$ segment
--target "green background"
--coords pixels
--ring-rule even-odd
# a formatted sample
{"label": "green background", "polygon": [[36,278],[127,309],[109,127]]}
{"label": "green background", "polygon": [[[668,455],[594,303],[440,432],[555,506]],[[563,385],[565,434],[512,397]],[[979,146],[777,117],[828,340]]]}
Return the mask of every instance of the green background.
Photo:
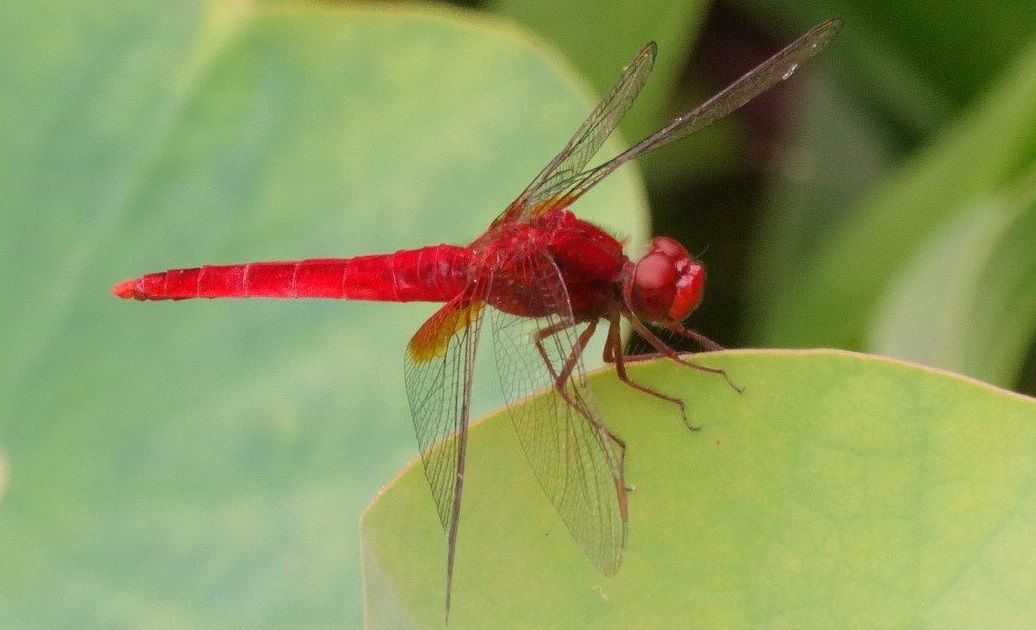
{"label": "green background", "polygon": [[[113,282],[148,271],[203,263],[350,255],[472,239],[556,152],[618,70],[647,39],[660,44],[655,76],[620,132],[628,140],[641,136],[714,91],[820,20],[838,15],[847,27],[818,61],[741,114],[616,174],[576,206],[581,215],[629,239],[634,253],[649,230],[674,235],[703,257],[711,272],[707,297],[692,325],[728,346],[835,347],[894,355],[1032,393],[1036,388],[1031,347],[1036,318],[1036,23],[1021,18],[1028,3],[737,2],[717,5],[698,2],[488,2],[467,8],[443,5],[200,2],[48,5],[18,0],[5,5],[0,26],[0,584],[0,625],[10,627],[129,627],[352,626],[361,623],[360,515],[364,505],[416,453],[399,365],[408,336],[433,309],[428,305],[247,302],[123,304],[106,293]],[[785,381],[770,354],[731,357],[749,391],[695,407],[698,421],[719,431],[735,418],[788,425],[787,438],[809,443],[850,423],[851,413],[806,419],[785,412],[872,371],[909,383],[895,411],[940,430],[955,417],[920,403],[948,385],[912,368],[829,354],[803,366],[788,353],[799,381]],[[1016,438],[1036,416],[1028,400],[948,377],[963,405],[984,405],[959,450],[995,462],[1012,453],[1028,492],[997,495],[997,509],[1031,510],[1033,444]],[[641,458],[706,464],[730,476],[755,469],[747,449],[723,470],[697,453],[650,440],[651,428],[675,424],[665,411],[640,419],[608,414]],[[554,521],[555,541],[573,560],[560,568],[530,552],[527,581],[571,575],[597,580]],[[630,572],[621,583],[656,579],[636,555],[654,522],[647,507],[631,514]],[[403,599],[393,608],[439,624],[440,581],[432,571],[417,604]],[[689,472],[682,492],[701,497],[695,518],[732,500]],[[476,416],[501,405],[487,353],[476,383]],[[420,562],[441,562],[443,538],[422,525],[407,543],[421,544]],[[477,582],[481,535],[463,528],[461,568]],[[696,400],[708,382],[667,370],[671,390]],[[962,496],[986,494],[1005,480],[996,471],[970,478]],[[748,397],[775,378],[769,416]],[[642,400],[603,386],[600,395],[628,409]],[[882,482],[881,441],[861,453]],[[435,517],[428,497],[409,506],[422,524]],[[502,430],[479,447],[513,449],[513,436]],[[890,404],[878,387],[855,392],[877,408]],[[790,460],[778,440],[764,455],[773,466]],[[1033,583],[1031,569],[1008,572],[1014,588]],[[970,536],[988,521],[949,518]],[[802,486],[772,487],[775,505]],[[912,532],[922,538],[937,524],[917,521]]]}

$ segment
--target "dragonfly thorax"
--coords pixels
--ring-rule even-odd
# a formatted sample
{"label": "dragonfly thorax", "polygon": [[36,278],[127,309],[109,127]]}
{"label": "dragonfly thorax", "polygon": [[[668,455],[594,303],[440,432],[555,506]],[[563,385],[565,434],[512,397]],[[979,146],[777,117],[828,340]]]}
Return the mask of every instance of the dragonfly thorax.
{"label": "dragonfly thorax", "polygon": [[692,258],[684,247],[676,241],[667,237],[657,237],[652,240],[649,252],[636,263],[633,273],[627,279],[632,309],[642,318],[659,321],[683,321],[701,303],[706,273],[702,263]]}

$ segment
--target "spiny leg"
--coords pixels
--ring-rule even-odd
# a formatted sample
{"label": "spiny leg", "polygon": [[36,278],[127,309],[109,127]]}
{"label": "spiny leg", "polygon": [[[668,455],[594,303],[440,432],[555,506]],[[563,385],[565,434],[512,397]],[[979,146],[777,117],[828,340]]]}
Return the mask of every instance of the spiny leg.
{"label": "spiny leg", "polygon": [[551,374],[557,389],[562,392],[563,387],[590,337],[596,329],[597,323],[595,319],[589,323],[587,329],[580,334],[570,353],[566,358],[560,373],[556,372],[543,344],[545,339],[578,324],[578,322],[558,322],[547,327],[539,330],[534,335],[534,342],[541,358]]}
{"label": "spiny leg", "polygon": [[654,348],[662,355],[682,365],[701,371],[721,375],[730,387],[739,393],[743,392],[743,387],[737,385],[723,369],[704,365],[683,357],[669,346],[649,329],[632,313],[627,313],[627,318],[639,334]]}
{"label": "spiny leg", "polygon": [[597,429],[605,432],[621,449],[621,456],[623,460],[626,447],[625,441],[613,433],[607,426],[595,419],[591,413],[571,397],[566,390],[565,384],[568,380],[589,340],[597,328],[597,320],[591,320],[586,328],[578,337],[571,351],[567,356],[560,372],[556,372],[543,344],[545,339],[578,324],[578,322],[560,322],[539,330],[534,335],[534,342],[542,360],[552,376],[555,388],[565,403],[578,411],[582,416],[590,421]]}
{"label": "spiny leg", "polygon": [[[697,343],[700,349],[704,351],[720,351],[725,349],[723,346],[694,330],[685,327],[678,322],[668,322],[670,323],[661,324],[664,329],[689,339]],[[633,362],[659,358],[667,355],[655,351],[638,354],[627,354],[624,357],[627,362]]]}
{"label": "spiny leg", "polygon": [[666,394],[647,386],[632,380],[628,375],[625,368],[626,357],[623,353],[618,313],[609,317],[609,329],[605,347],[604,358],[606,362],[615,364],[617,375],[620,381],[633,388],[660,399],[672,403],[678,407],[683,422],[689,430],[698,431],[701,427],[691,422],[686,414],[684,400]]}
{"label": "spiny leg", "polygon": [[720,351],[725,349],[723,346],[694,330],[687,328],[678,322],[669,322],[662,325],[665,329],[684,337],[690,339],[699,345],[702,350],[711,351]]}

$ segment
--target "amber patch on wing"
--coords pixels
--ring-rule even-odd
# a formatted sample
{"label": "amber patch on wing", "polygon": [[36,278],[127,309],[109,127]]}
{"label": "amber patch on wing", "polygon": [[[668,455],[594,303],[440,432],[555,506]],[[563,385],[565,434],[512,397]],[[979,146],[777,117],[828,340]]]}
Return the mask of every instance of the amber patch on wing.
{"label": "amber patch on wing", "polygon": [[527,213],[529,217],[538,217],[551,210],[560,210],[566,208],[573,201],[566,196],[556,195],[552,195],[540,201],[532,208]]}
{"label": "amber patch on wing", "polygon": [[408,345],[408,355],[413,362],[420,363],[428,362],[445,355],[450,339],[457,333],[476,321],[483,306],[483,302],[478,301],[459,307],[452,304],[448,304],[439,310],[422,325],[411,339]]}

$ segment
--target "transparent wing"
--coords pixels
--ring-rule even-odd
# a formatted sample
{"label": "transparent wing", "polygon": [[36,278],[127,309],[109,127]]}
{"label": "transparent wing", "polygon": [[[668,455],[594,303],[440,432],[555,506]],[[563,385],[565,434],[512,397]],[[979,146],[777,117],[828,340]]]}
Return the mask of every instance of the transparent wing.
{"label": "transparent wing", "polygon": [[449,608],[458,521],[461,502],[474,358],[484,310],[479,285],[474,283],[461,295],[445,305],[428,319],[409,342],[405,359],[404,378],[425,472],[448,540],[448,565],[446,603],[447,613]]}
{"label": "transparent wing", "polygon": [[546,188],[554,188],[558,182],[568,180],[582,172],[591,158],[600,148],[629,109],[649,77],[656,54],[656,45],[650,41],[638,53],[622,73],[617,81],[577,130],[565,146],[496,220],[494,223],[527,220],[543,209],[529,200],[543,198],[540,192]]}
{"label": "transparent wing", "polygon": [[526,202],[530,207],[566,207],[620,166],[650,151],[691,134],[730,114],[776,84],[789,78],[801,64],[806,62],[826,47],[837,33],[841,25],[840,20],[830,20],[816,26],[776,54],[697,107],[676,118],[670,123],[606,163],[583,172],[575,173],[566,178],[554,178],[531,195]]}
{"label": "transparent wing", "polygon": [[[621,563],[626,534],[626,491],[623,476],[624,444],[605,427],[587,382],[580,353],[593,330],[593,324],[577,324],[573,318],[565,286],[555,263],[543,254],[533,253],[509,263],[508,274],[520,279],[522,301],[530,312],[544,314],[539,317],[516,316],[492,308],[490,318],[498,373],[516,430],[528,460],[538,480],[572,534],[597,568],[605,574],[613,574]],[[508,294],[490,295],[486,300],[491,304],[514,297],[513,284],[500,281],[495,286],[508,287]],[[523,399],[530,394],[546,390],[551,393],[527,401]]]}

